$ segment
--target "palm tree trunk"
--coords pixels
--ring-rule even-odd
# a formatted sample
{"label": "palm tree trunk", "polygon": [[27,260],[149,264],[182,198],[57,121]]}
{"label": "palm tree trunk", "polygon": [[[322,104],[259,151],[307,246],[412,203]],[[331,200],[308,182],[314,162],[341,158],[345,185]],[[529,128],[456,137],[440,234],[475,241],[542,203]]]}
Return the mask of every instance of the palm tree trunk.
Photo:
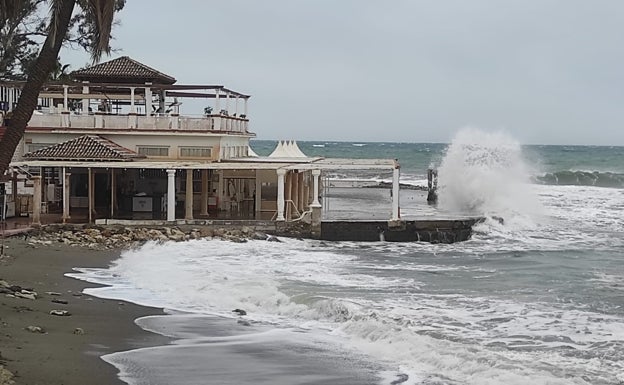
{"label": "palm tree trunk", "polygon": [[76,0],[54,0],[52,6],[55,14],[50,17],[50,31],[37,58],[29,70],[27,81],[23,88],[15,110],[0,143],[0,177],[6,171],[18,145],[25,132],[26,127],[37,105],[38,97],[43,85],[47,80],[56,63],[61,46],[68,30],[70,21]]}

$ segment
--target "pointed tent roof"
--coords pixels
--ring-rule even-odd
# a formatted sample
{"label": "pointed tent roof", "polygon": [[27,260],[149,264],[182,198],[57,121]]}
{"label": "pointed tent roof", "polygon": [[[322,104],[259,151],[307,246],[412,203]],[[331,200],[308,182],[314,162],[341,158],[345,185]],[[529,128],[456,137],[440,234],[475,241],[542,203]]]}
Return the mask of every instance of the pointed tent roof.
{"label": "pointed tent roof", "polygon": [[80,137],[25,154],[24,158],[39,160],[70,160],[93,161],[129,161],[140,158],[145,158],[145,156],[134,152],[100,136],[94,135],[85,135]]}
{"label": "pointed tent roof", "polygon": [[248,145],[248,156],[251,157],[258,157],[257,153],[255,153],[251,147],[251,146]]}
{"label": "pointed tent roof", "polygon": [[307,157],[299,148],[296,141],[279,141],[275,149],[268,157],[287,158],[305,158]]}
{"label": "pointed tent roof", "polygon": [[127,56],[123,56],[118,58],[86,68],[73,71],[70,75],[75,79],[81,81],[89,81],[95,83],[140,83],[151,82],[155,84],[164,84],[168,85],[176,83],[176,79],[153,68],[134,60]]}

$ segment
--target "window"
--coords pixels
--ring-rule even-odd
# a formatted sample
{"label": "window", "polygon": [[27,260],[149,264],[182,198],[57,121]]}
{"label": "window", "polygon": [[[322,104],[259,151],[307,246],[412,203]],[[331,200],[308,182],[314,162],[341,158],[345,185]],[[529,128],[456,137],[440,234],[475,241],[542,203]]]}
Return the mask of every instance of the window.
{"label": "window", "polygon": [[167,157],[169,154],[169,148],[167,147],[144,146],[137,146],[137,152],[140,154],[145,155],[149,157]]}
{"label": "window", "polygon": [[212,147],[180,147],[180,158],[212,158]]}

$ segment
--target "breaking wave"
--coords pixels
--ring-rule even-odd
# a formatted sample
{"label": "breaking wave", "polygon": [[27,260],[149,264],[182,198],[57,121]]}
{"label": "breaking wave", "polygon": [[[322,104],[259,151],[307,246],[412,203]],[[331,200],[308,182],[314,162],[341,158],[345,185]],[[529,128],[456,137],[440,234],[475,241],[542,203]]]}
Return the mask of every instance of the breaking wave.
{"label": "breaking wave", "polygon": [[487,132],[472,128],[466,128],[459,131],[448,148],[439,169],[439,202],[441,207],[448,210],[488,216],[493,215],[502,216],[506,218],[530,215],[539,211],[539,206],[530,186],[530,172],[523,157],[521,145],[513,138],[502,132]]}
{"label": "breaking wave", "polygon": [[608,172],[601,172],[595,171],[591,172],[587,171],[557,171],[559,172],[549,173],[534,178],[534,183],[549,185],[566,185],[589,186],[601,187],[620,188],[624,188],[624,174]]}

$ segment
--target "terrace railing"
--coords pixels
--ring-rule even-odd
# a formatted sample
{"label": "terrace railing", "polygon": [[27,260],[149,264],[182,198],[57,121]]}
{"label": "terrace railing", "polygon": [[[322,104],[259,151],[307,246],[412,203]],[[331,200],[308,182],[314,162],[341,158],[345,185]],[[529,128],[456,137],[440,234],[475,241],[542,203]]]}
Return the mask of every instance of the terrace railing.
{"label": "terrace railing", "polygon": [[33,115],[29,123],[30,127],[58,128],[79,129],[134,130],[170,130],[193,131],[212,131],[232,133],[248,133],[249,120],[245,118],[232,116],[220,115],[190,116],[180,116],[173,114],[161,114],[153,116],[97,113],[88,115],[68,113],[45,113]]}

